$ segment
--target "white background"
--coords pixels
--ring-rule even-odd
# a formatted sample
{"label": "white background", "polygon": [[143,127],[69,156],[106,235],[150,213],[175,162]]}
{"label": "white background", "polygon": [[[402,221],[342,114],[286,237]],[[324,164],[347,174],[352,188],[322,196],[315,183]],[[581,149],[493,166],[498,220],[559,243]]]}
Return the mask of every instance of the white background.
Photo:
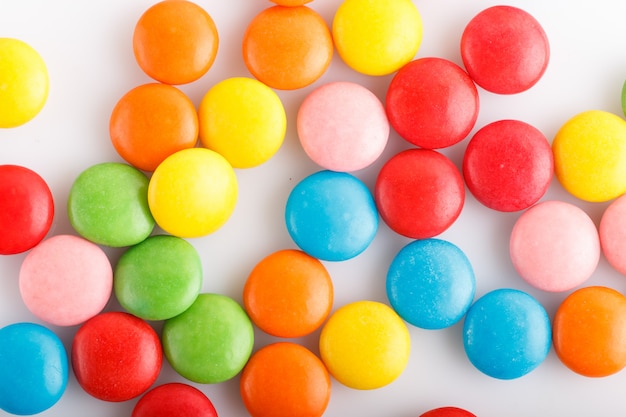
{"label": "white background", "polygon": [[[0,0],[0,36],[20,38],[38,50],[48,65],[51,83],[49,98],[42,112],[32,121],[18,128],[0,130],[0,164],[19,164],[37,171],[48,183],[54,195],[56,215],[49,235],[73,232],[66,214],[66,200],[73,180],[83,170],[96,163],[121,160],[112,147],[108,134],[108,117],[117,100],[131,88],[151,80],[139,70],[132,54],[131,38],[136,21],[154,0],[100,0],[94,1]],[[451,405],[465,408],[480,416],[572,415],[576,416],[625,414],[626,371],[600,379],[585,378],[564,367],[552,350],[545,362],[527,376],[511,381],[496,380],[482,374],[469,363],[462,346],[462,323],[445,330],[427,331],[411,327],[412,351],[407,370],[388,387],[371,391],[352,390],[333,381],[333,392],[325,417],[342,417],[346,415],[412,417],[436,407]],[[535,125],[551,141],[558,128],[572,115],[590,109],[606,110],[622,116],[619,93],[626,75],[626,37],[624,31],[626,3],[613,0],[508,1],[537,17],[549,37],[552,58],[543,79],[525,94],[499,96],[480,90],[481,110],[475,129],[498,119],[515,118]],[[279,92],[287,111],[288,127],[285,143],[273,159],[256,168],[237,171],[241,193],[234,214],[224,227],[208,237],[191,240],[201,254],[204,270],[204,291],[227,294],[240,302],[243,284],[252,267],[263,257],[276,250],[295,247],[286,230],[283,219],[286,197],[298,180],[319,169],[303,153],[294,127],[298,106],[312,89],[332,80],[350,80],[368,87],[383,100],[391,77],[366,77],[347,68],[336,53],[328,72],[312,86],[300,90]],[[495,288],[510,287],[527,291],[541,301],[551,317],[567,293],[549,294],[528,287],[514,271],[508,256],[508,236],[519,213],[499,213],[478,204],[468,192],[463,212],[453,226],[440,236],[462,248],[472,262],[477,279],[477,297]],[[182,88],[196,104],[214,83],[231,76],[250,76],[241,57],[242,36],[249,21],[261,10],[273,4],[265,0],[197,0],[214,17],[220,36],[219,52],[212,68],[203,78]],[[326,263],[335,285],[335,309],[348,302],[365,299],[387,302],[384,290],[385,275],[392,258],[409,240],[394,234],[382,223],[372,246],[355,259],[340,263]],[[424,20],[424,39],[416,57],[439,56],[460,64],[459,42],[464,26],[478,11],[501,2],[486,0],[414,0]],[[58,403],[41,416],[129,416],[137,399],[122,403],[106,403],[86,395],[71,375],[66,393]],[[22,305],[16,280],[24,254],[0,257],[0,327],[18,321],[39,321]],[[196,385],[211,398],[221,416],[245,416],[236,379],[217,385]],[[377,164],[355,173],[372,189],[377,173],[384,161],[409,145],[392,132],[387,148]],[[626,289],[626,278],[616,272],[603,260],[586,285],[607,285],[623,293]],[[555,179],[545,199],[560,199],[578,204],[598,223],[607,203],[586,204],[566,194]],[[308,5],[321,13],[329,26],[340,0],[315,0]],[[468,139],[444,151],[459,167]],[[157,383],[184,381],[165,363]],[[69,352],[75,328],[51,327],[63,340]],[[298,341],[317,353],[317,332]],[[279,339],[256,333],[256,348]],[[114,264],[121,250],[107,250]],[[114,299],[106,309],[120,310]]]}

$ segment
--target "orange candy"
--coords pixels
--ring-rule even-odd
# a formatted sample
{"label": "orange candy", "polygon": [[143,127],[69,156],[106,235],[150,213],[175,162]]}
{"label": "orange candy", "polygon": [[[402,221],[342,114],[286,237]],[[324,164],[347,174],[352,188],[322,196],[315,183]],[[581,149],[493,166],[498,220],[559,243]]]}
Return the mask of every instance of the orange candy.
{"label": "orange candy", "polygon": [[301,251],[288,249],[275,252],[261,260],[251,272],[244,286],[243,295],[244,306],[251,319],[260,329],[273,336],[290,338],[304,336],[316,330],[329,315],[333,302],[333,288],[330,275],[320,261]]}
{"label": "orange candy", "polygon": [[167,84],[149,83],[134,88],[125,94],[118,102],[112,112],[109,125],[110,137],[114,147],[120,156],[129,163],[139,169],[152,172],[168,156],[180,150],[194,147],[198,139],[199,123],[195,106],[187,96],[177,88]]}
{"label": "orange candy", "polygon": [[322,416],[329,402],[331,390],[330,377],[326,368],[320,359],[303,346],[289,342],[280,342],[265,346],[252,355],[242,372],[240,382],[240,388],[241,396],[245,406],[252,417],[318,417]]}
{"label": "orange candy", "polygon": [[270,0],[274,3],[278,5],[291,7],[295,6],[299,6],[303,5],[312,1],[313,0]]}
{"label": "orange candy", "polygon": [[326,23],[318,13],[305,6],[288,7],[284,6],[273,6],[262,11],[249,24],[244,34],[243,45],[243,56],[245,64],[253,76],[270,87],[283,90],[292,90],[304,87],[312,83],[322,76],[330,64],[333,53],[333,43],[330,31]]}
{"label": "orange candy", "polygon": [[219,39],[217,29],[212,18],[203,8],[192,2],[184,0],[168,0],[157,3],[145,11],[136,24],[133,36],[133,51],[138,64],[147,75],[158,81],[169,84],[185,84],[196,80],[206,73],[212,65],[217,54]]}
{"label": "orange candy", "polygon": [[553,342],[556,354],[563,363],[574,372],[589,377],[603,377],[616,373],[626,366],[626,305],[626,297],[612,288],[597,286],[593,286],[580,289],[567,296],[558,308],[553,321]]}

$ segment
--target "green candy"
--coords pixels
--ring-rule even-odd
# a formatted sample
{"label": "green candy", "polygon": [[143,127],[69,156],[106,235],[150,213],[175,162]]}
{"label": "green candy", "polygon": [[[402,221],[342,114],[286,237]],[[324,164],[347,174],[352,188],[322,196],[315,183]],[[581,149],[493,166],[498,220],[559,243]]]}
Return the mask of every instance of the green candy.
{"label": "green candy", "polygon": [[211,384],[227,381],[235,376],[243,369],[252,352],[254,340],[253,325],[243,308],[233,299],[223,295],[204,293],[199,295],[190,308],[180,315],[165,321],[162,331],[162,342],[165,355],[174,370],[192,382]]}
{"label": "green candy", "polygon": [[184,312],[196,299],[202,288],[202,266],[200,257],[194,246],[182,238],[168,235],[156,235],[148,238],[124,252],[117,263],[114,272],[114,292],[122,307],[134,315],[147,320],[165,320]]}
{"label": "green candy", "polygon": [[91,166],[80,174],[75,180],[70,190],[68,202],[68,214],[71,225],[82,237],[95,243],[111,247],[122,247],[134,245],[142,241],[150,235],[155,226],[155,222],[149,209],[147,195],[149,180],[141,171],[127,164],[111,162]]}
{"label": "green candy", "polygon": [[626,81],[625,81],[622,86],[621,95],[621,106],[623,114],[626,116]]}

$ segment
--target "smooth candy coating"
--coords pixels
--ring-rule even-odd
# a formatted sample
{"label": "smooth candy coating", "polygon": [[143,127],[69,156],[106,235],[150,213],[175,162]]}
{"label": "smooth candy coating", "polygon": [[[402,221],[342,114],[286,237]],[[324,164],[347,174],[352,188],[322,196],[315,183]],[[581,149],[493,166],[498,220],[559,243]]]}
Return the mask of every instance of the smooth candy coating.
{"label": "smooth candy coating", "polygon": [[575,373],[589,377],[605,377],[621,371],[626,365],[626,329],[623,324],[626,319],[626,299],[622,294],[611,288],[598,286],[592,286],[579,289],[566,297],[559,306],[555,314],[553,324],[553,343],[555,351],[560,361]]}
{"label": "smooth candy coating", "polygon": [[473,81],[465,71],[453,62],[442,58],[428,57],[412,61],[403,66],[392,79],[386,94],[386,108],[390,123],[402,138],[419,147],[431,149],[448,147],[461,141],[469,134],[476,122],[479,111],[479,98],[477,89]]}
{"label": "smooth candy coating", "polygon": [[130,248],[121,255],[115,267],[114,276],[114,290],[117,299],[124,309],[133,314],[146,320],[166,320],[183,312],[194,302],[202,287],[202,266],[200,257],[195,247],[184,239],[168,235],[158,235],[149,237],[142,242]]}
{"label": "smooth candy coating", "polygon": [[159,2],[147,9],[137,21],[132,38],[133,51],[139,67],[150,77],[165,84],[185,84],[195,81],[205,74],[211,67],[216,57],[219,44],[219,35],[213,19],[205,10],[194,2],[183,0],[169,0]]}
{"label": "smooth candy coating", "polygon": [[302,103],[297,114],[297,129],[300,142],[305,152],[312,160],[323,168],[335,171],[351,172],[365,168],[375,162],[385,148],[389,137],[390,127],[384,107],[376,95],[366,88],[356,83],[339,81],[326,84],[311,92]]}
{"label": "smooth candy coating", "polygon": [[43,241],[30,251],[22,263],[19,273],[19,289],[24,304],[34,315],[48,323],[59,326],[72,326],[82,323],[101,312],[109,300],[112,292],[113,280],[112,266],[105,252],[99,246],[80,237],[69,235],[55,235]]}
{"label": "smooth candy coating", "polygon": [[468,143],[463,160],[463,175],[469,190],[479,202],[492,209],[505,212],[511,212],[526,209],[536,203],[546,192],[553,177],[554,165],[551,146],[544,135],[536,128],[524,122],[515,120],[501,120],[487,124],[476,132]]}
{"label": "smooth candy coating", "polygon": [[270,0],[274,3],[278,5],[285,6],[293,7],[294,6],[301,6],[313,0]]}
{"label": "smooth candy coating", "polygon": [[593,202],[604,202],[616,198],[626,192],[626,122],[618,116],[608,112],[599,110],[589,110],[576,115],[564,123],[555,136],[552,143],[556,177],[564,188],[571,194],[583,200]]}
{"label": "smooth candy coating", "polygon": [[285,218],[288,232],[293,240],[303,251],[316,258],[329,261],[343,261],[357,256],[367,248],[375,236],[378,228],[378,215],[373,197],[364,183],[351,174],[331,171],[319,171],[305,178],[294,187],[288,197],[285,212]]}
{"label": "smooth candy coating", "polygon": [[0,38],[0,90],[2,94],[0,98],[0,128],[12,128],[20,126],[30,121],[41,111],[47,100],[49,89],[49,75],[45,62],[39,53],[28,44],[18,39],[8,38]]}
{"label": "smooth candy coating", "polygon": [[422,21],[420,13],[411,0],[344,0],[335,13],[332,24],[332,32],[338,54],[348,66],[358,72],[368,75],[379,76],[391,74],[413,59],[419,49],[422,39]]}
{"label": "smooth candy coating", "polygon": [[626,116],[626,80],[625,80],[622,86],[621,94],[621,98],[620,102],[621,102],[622,113]]}
{"label": "smooth candy coating", "polygon": [[150,83],[135,87],[122,96],[113,109],[109,122],[109,130],[111,142],[118,153],[125,161],[137,168],[145,171],[152,172],[168,156],[180,150],[194,147],[197,143],[199,127],[198,116],[194,105],[187,95],[175,87],[166,84],[156,83]]}
{"label": "smooth candy coating", "polygon": [[274,6],[262,10],[249,24],[244,34],[242,49],[244,62],[251,74],[257,79],[272,88],[283,90],[294,90],[310,85],[322,76],[330,64],[333,53],[333,42],[329,28],[323,18],[315,11],[306,6]]}
{"label": "smooth candy coating", "polygon": [[46,236],[53,222],[55,208],[52,193],[47,183],[40,175],[28,168],[16,165],[0,165],[0,231],[0,255],[10,255],[24,252],[34,247]]}
{"label": "smooth candy coating", "polygon": [[397,154],[387,161],[381,169],[376,180],[374,195],[378,210],[385,223],[395,232],[410,238],[421,239],[433,237],[442,233],[451,226],[461,213],[465,198],[465,189],[461,174],[454,164],[445,156],[433,150],[421,149],[408,149]]}
{"label": "smooth candy coating", "polygon": [[602,215],[599,227],[599,235],[602,251],[606,259],[610,265],[622,274],[626,275],[626,258],[624,255],[626,252],[626,194],[615,200],[607,207]]}
{"label": "smooth candy coating", "polygon": [[326,409],[330,398],[331,390],[331,383],[329,374],[323,362],[314,354],[306,348],[298,344],[289,342],[280,342],[264,346],[252,355],[242,372],[240,382],[240,389],[241,397],[246,408],[252,417],[293,417],[297,416],[316,417],[321,417]]}
{"label": "smooth candy coating", "polygon": [[466,410],[456,407],[448,406],[446,407],[442,407],[430,410],[420,415],[419,417],[476,417],[476,415]]}
{"label": "smooth candy coating", "polygon": [[304,336],[319,328],[329,314],[333,304],[333,283],[327,270],[319,260],[299,250],[286,249],[275,252],[262,259],[249,274],[243,289],[243,299],[244,307],[254,324],[267,333],[274,336],[292,338]]}
{"label": "smooth candy coating", "polygon": [[470,362],[479,370],[490,377],[507,380],[522,377],[537,368],[547,357],[551,344],[551,327],[548,314],[540,303],[527,293],[512,289],[498,289],[485,294],[474,303],[467,312],[463,327],[463,339],[465,351]]}
{"label": "smooth candy coating", "polygon": [[414,241],[406,245],[394,258],[389,268],[386,279],[386,292],[392,307],[405,321],[418,327],[428,329],[441,329],[454,325],[463,317],[473,301],[476,287],[474,272],[469,260],[460,248],[449,242],[438,239],[427,239]]}
{"label": "smooth candy coating", "polygon": [[475,82],[486,90],[498,94],[515,94],[528,90],[540,80],[547,68],[550,56],[550,48],[547,36],[540,24],[534,17],[524,10],[512,6],[498,5],[486,9],[477,14],[466,26],[462,35],[460,49],[463,62],[469,74]]}
{"label": "smooth candy coating", "polygon": [[410,335],[407,327],[393,309],[382,303],[364,300],[346,304],[334,312],[323,327],[320,335],[319,344],[321,358],[332,376],[347,387],[364,390],[375,389],[388,385],[398,378],[407,366],[410,353]]}
{"label": "smooth candy coating", "polygon": [[194,382],[206,384],[213,384],[230,380],[241,371],[251,355],[254,341],[253,325],[243,308],[233,299],[224,295],[204,293],[199,295],[193,304],[183,313],[165,321],[162,332],[162,339],[164,352],[169,362],[178,374]]}
{"label": "smooth candy coating", "polygon": [[218,417],[218,414],[209,398],[200,390],[188,384],[175,382],[170,382],[158,386],[145,393],[136,403],[132,411],[131,417]]}
{"label": "smooth candy coating", "polygon": [[144,393],[156,380],[162,367],[162,348],[158,335],[150,325],[141,319],[124,312],[111,311],[99,314],[86,322],[77,330],[72,343],[71,360],[76,379],[84,391],[95,398],[105,401],[120,402],[132,399]]}
{"label": "smooth candy coating", "polygon": [[68,381],[68,358],[63,343],[57,335],[47,328],[39,324],[22,322],[11,324],[0,329],[0,409],[12,414],[21,415],[30,415],[39,413],[49,409],[60,400],[66,389]]}
{"label": "smooth candy coating", "polygon": [[237,178],[232,167],[224,157],[212,150],[201,148],[193,148],[176,152],[164,160],[154,172],[150,180],[148,190],[148,202],[150,210],[156,222],[165,232],[179,237],[190,238],[205,236],[219,229],[230,217],[235,207],[238,195],[238,187]]}
{"label": "smooth candy coating", "polygon": [[280,98],[274,91],[256,79],[241,77],[224,79],[210,88],[203,98],[199,106],[200,138],[202,145],[217,152],[226,158],[234,168],[250,168],[266,162],[279,150],[284,140],[286,129],[286,113]]}
{"label": "smooth candy coating", "polygon": [[155,225],[155,221],[150,211],[147,194],[149,182],[148,178],[140,171],[130,165],[114,162],[104,162],[92,166],[81,172],[72,185],[70,191],[67,208],[70,222],[74,229],[83,237],[95,243],[112,247],[122,247],[134,245],[142,241],[151,234]]}
{"label": "smooth candy coating", "polygon": [[597,267],[601,252],[599,236],[594,222],[582,209],[569,203],[561,201],[545,201],[530,208],[517,219],[511,232],[509,248],[511,260],[516,270],[523,279],[534,287],[545,291],[556,292],[567,291],[587,281]]}

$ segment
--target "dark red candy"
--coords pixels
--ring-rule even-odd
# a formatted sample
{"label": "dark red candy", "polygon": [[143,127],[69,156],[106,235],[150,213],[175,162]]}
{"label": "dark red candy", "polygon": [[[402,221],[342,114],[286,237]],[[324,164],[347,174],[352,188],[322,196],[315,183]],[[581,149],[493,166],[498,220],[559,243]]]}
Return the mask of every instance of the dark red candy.
{"label": "dark red candy", "polygon": [[453,407],[449,406],[450,407],[442,407],[430,410],[419,416],[422,417],[476,417],[476,415],[470,412],[463,409],[457,407]]}
{"label": "dark red candy", "polygon": [[202,391],[188,384],[172,382],[158,386],[145,393],[136,404],[132,412],[131,417],[217,417],[218,415],[211,401]]}

